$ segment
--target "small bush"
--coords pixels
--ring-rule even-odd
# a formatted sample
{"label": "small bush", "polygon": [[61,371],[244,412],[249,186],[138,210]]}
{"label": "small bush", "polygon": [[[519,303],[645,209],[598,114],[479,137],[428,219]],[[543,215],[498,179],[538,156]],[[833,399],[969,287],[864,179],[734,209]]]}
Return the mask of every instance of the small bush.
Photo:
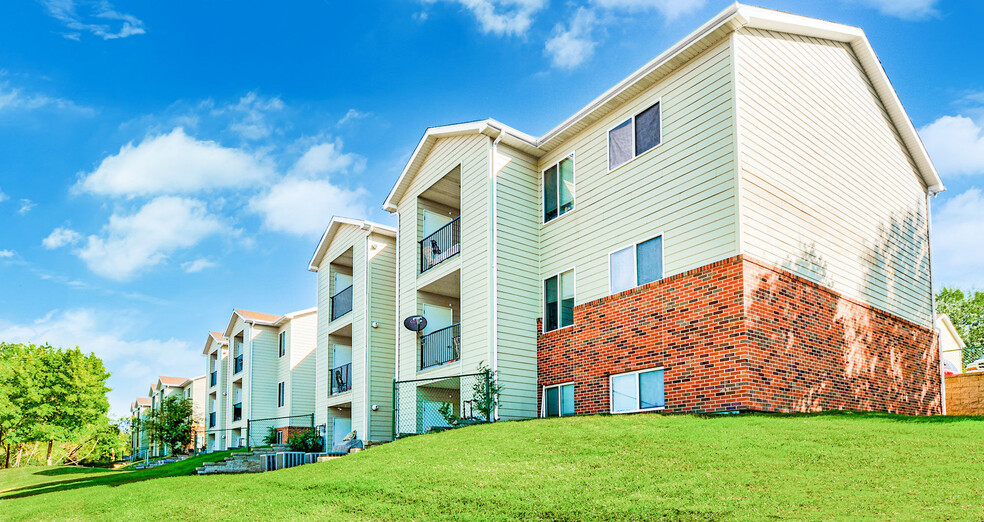
{"label": "small bush", "polygon": [[313,430],[310,429],[292,434],[287,441],[287,446],[290,451],[294,451],[310,453],[323,451],[322,442],[322,438]]}

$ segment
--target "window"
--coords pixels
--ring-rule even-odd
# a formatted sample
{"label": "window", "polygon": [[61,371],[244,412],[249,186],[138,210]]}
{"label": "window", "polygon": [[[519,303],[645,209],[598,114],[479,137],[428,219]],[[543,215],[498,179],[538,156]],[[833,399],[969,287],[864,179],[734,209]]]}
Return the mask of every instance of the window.
{"label": "window", "polygon": [[279,382],[278,385],[278,407],[283,407],[285,404],[285,382]]}
{"label": "window", "polygon": [[277,432],[276,430],[276,444],[283,444],[283,431],[278,430]]}
{"label": "window", "polygon": [[611,376],[611,413],[623,413],[661,409],[665,407],[664,388],[664,372],[662,368],[660,368]]}
{"label": "window", "polygon": [[661,116],[660,101],[615,127],[609,131],[609,171],[613,170],[634,158],[658,146],[661,142]]}
{"label": "window", "polygon": [[663,278],[663,266],[662,235],[645,241],[624,248],[610,254],[610,292],[613,294]]}
{"label": "window", "polygon": [[279,332],[279,357],[284,357],[286,350],[286,331]]}
{"label": "window", "polygon": [[574,158],[573,154],[554,165],[543,171],[544,223],[548,222],[573,209],[574,205]]}
{"label": "window", "polygon": [[543,416],[545,417],[573,415],[575,413],[574,402],[574,384],[563,384],[554,386],[544,387],[543,396]]}
{"label": "window", "polygon": [[544,331],[549,331],[573,325],[574,291],[574,270],[572,269],[544,280],[544,300],[545,304],[544,319]]}

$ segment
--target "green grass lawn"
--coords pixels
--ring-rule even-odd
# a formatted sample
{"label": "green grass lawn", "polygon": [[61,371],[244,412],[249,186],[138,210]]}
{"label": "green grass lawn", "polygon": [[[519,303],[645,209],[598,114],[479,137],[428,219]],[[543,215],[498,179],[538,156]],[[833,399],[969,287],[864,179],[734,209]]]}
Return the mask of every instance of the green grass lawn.
{"label": "green grass lawn", "polygon": [[452,519],[702,519],[769,518],[820,519],[838,518],[982,520],[984,508],[984,418],[916,418],[870,414],[682,416],[588,416],[483,425],[405,439],[330,462],[256,475],[216,476],[175,476],[146,480],[160,474],[186,474],[195,463],[181,463],[145,471],[85,471],[62,468],[36,468],[0,472],[0,518],[13,520],[166,518],[184,520],[329,518],[333,520]]}

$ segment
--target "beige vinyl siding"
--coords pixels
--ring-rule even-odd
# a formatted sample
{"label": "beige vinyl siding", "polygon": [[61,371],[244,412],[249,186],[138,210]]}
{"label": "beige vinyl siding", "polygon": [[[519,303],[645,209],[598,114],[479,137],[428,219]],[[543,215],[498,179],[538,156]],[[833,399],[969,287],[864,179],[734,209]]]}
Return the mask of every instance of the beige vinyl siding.
{"label": "beige vinyl siding", "polygon": [[[249,326],[237,315],[229,338],[229,355],[226,360],[226,369],[229,379],[227,384],[226,397],[224,401],[226,410],[226,428],[245,427],[245,421],[248,417],[249,383],[248,371],[249,357],[248,353],[249,347]],[[243,371],[234,374],[235,366],[235,339],[240,333],[243,337]],[[233,422],[233,406],[236,402],[235,397],[235,391],[237,380],[242,386],[242,420]],[[226,444],[231,446],[233,442],[230,432],[226,432]]]}
{"label": "beige vinyl siding", "polygon": [[502,387],[499,412],[502,419],[536,417],[537,351],[536,321],[540,314],[538,228],[540,221],[539,177],[536,159],[500,143],[497,147],[495,162],[496,167],[497,229],[497,362],[496,366],[498,382]]}
{"label": "beige vinyl siding", "polygon": [[780,33],[746,30],[736,33],[736,66],[741,174],[742,251],[755,258],[781,266],[840,292],[930,328],[933,322],[925,187],[883,106],[848,44]]}
{"label": "beige vinyl siding", "polygon": [[252,340],[248,345],[247,361],[244,365],[244,371],[247,375],[244,379],[244,387],[248,389],[247,401],[244,405],[243,419],[252,419],[269,418],[277,416],[277,356],[278,352],[277,335],[278,328],[267,326],[252,325]]}
{"label": "beige vinyl siding", "polygon": [[[735,255],[738,251],[737,198],[736,193],[733,100],[730,40],[725,40],[697,56],[671,74],[541,158],[537,174],[539,218],[542,222],[542,180],[538,172],[574,152],[575,158],[575,209],[540,227],[540,280],[576,266],[576,304],[584,303],[609,294],[609,252],[663,233],[664,275],[668,276]],[[608,130],[655,104],[661,100],[661,145],[608,173]]]}
{"label": "beige vinyl siding", "polygon": [[[333,367],[331,341],[328,333],[339,325],[353,320],[353,316],[360,310],[353,305],[353,312],[342,317],[333,322],[331,318],[331,297],[334,291],[331,273],[331,263],[351,248],[354,256],[354,245],[361,242],[364,234],[358,227],[346,225],[341,226],[329,243],[327,250],[318,268],[317,276],[318,290],[317,300],[319,312],[317,318],[317,341],[315,390],[316,394],[315,407],[315,424],[320,425],[328,422],[327,404],[330,390],[329,382],[330,372]],[[357,293],[358,285],[353,290],[353,296]],[[352,283],[355,284],[355,276]]]}
{"label": "beige vinyl siding", "polygon": [[[383,250],[375,255],[369,263],[370,273],[369,289],[370,293],[369,314],[366,320],[368,324],[370,369],[369,376],[369,432],[364,436],[371,440],[390,440],[392,436],[392,394],[395,359],[395,349],[394,342],[398,320],[396,314],[396,247],[394,238],[374,233],[370,239],[375,243],[384,245]],[[379,406],[376,412],[371,411],[371,404]],[[378,328],[372,328],[371,322],[378,323]]]}
{"label": "beige vinyl siding", "polygon": [[[472,373],[481,361],[490,366],[491,361],[490,324],[490,299],[489,251],[491,234],[490,211],[490,194],[489,137],[482,135],[468,135],[438,139],[420,169],[411,181],[405,194],[399,204],[400,264],[400,320],[418,310],[417,296],[419,261],[418,243],[419,239],[418,196],[431,185],[460,165],[461,171],[461,253],[429,270],[420,279],[429,280],[442,275],[460,265],[462,363],[459,368],[445,368],[429,371],[427,375]],[[417,378],[419,344],[415,333],[400,328],[400,344],[399,379],[406,380]]]}
{"label": "beige vinyl siding", "polygon": [[[292,318],[289,323],[287,356],[283,358],[289,361],[290,369],[289,377],[286,381],[287,403],[289,407],[289,415],[308,415],[314,413],[315,408],[316,346],[318,313],[310,313]],[[299,418],[294,418],[290,420],[291,425],[307,425],[309,419]]]}

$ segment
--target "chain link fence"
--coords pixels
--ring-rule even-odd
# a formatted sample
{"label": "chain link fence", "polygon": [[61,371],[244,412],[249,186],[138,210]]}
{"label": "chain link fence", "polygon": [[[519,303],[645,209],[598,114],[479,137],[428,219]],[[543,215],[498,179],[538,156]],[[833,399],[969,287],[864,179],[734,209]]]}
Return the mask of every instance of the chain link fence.
{"label": "chain link fence", "polygon": [[984,345],[980,346],[969,346],[962,348],[944,349],[941,354],[943,359],[944,369],[950,373],[957,373],[979,371],[984,371]]}
{"label": "chain link fence", "polygon": [[314,429],[314,413],[309,414],[295,415],[255,419],[248,419],[246,425],[246,431],[242,445],[247,447],[264,446],[275,444],[286,444],[291,437],[299,433]]}
{"label": "chain link fence", "polygon": [[416,380],[394,381],[393,437],[396,438],[419,434],[430,433],[467,425],[490,422],[492,418],[496,399],[494,376],[488,371],[478,373]]}

